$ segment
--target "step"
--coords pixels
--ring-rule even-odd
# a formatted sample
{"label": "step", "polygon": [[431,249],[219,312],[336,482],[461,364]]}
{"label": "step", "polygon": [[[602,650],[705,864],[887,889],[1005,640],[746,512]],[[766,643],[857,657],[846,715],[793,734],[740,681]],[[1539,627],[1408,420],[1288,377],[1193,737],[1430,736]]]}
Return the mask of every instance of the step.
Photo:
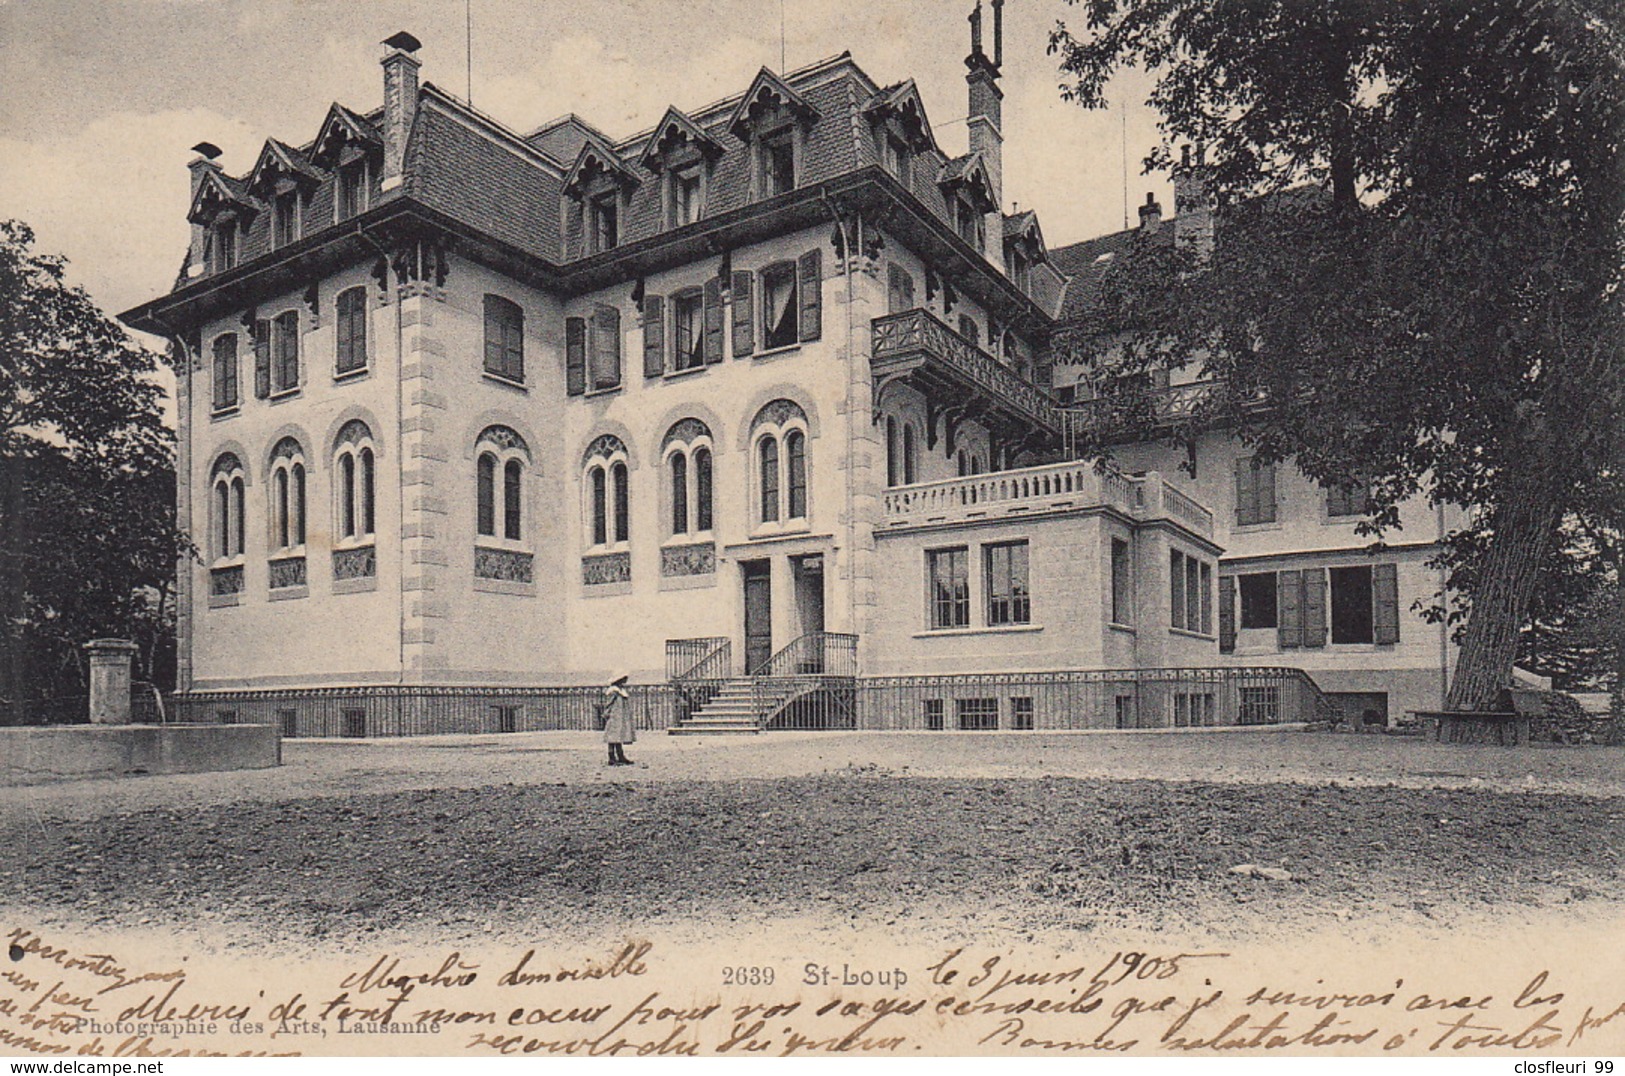
{"label": "step", "polygon": [[758,725],[735,725],[715,726],[690,724],[675,726],[668,730],[670,735],[739,734],[753,735],[758,734],[762,731]]}

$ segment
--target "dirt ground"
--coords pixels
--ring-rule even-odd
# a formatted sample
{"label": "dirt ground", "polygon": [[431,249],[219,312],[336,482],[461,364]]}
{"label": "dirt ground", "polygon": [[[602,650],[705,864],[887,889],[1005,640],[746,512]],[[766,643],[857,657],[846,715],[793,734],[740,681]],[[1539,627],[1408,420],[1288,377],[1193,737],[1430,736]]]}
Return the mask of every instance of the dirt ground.
{"label": "dirt ground", "polygon": [[1602,749],[1461,747],[1390,738],[1291,733],[1179,735],[789,734],[735,739],[646,736],[630,750],[638,766],[607,769],[592,734],[558,733],[375,742],[289,741],[279,770],[70,782],[0,790],[0,914],[81,929],[191,932],[250,945],[313,937],[341,947],[391,936],[503,938],[610,932],[627,921],[697,937],[790,918],[816,923],[1042,934],[1193,930],[1215,937],[1279,937],[1317,928],[1377,936],[1397,926],[1439,931],[1524,917],[1618,918],[1625,909],[1625,752]]}

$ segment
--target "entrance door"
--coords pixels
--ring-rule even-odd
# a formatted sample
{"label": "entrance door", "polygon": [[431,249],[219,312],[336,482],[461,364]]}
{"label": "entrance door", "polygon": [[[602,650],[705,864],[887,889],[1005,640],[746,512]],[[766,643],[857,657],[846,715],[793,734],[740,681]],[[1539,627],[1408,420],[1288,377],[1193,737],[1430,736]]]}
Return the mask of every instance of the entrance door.
{"label": "entrance door", "polygon": [[743,583],[745,651],[745,667],[747,675],[754,674],[773,654],[770,562],[766,560],[742,562]]}
{"label": "entrance door", "polygon": [[[824,611],[824,583],[823,558],[821,553],[793,558],[792,565],[798,624],[803,635],[821,634],[825,630]],[[821,647],[814,646],[806,650],[796,671],[802,674],[820,674],[824,672],[825,658]]]}

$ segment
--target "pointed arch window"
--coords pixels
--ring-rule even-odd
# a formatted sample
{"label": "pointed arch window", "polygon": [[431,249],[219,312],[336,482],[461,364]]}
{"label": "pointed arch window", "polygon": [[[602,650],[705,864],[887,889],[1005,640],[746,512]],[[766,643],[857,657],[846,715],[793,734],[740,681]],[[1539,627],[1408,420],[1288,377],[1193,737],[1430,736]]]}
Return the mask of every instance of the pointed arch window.
{"label": "pointed arch window", "polygon": [[374,540],[376,519],[376,450],[369,427],[361,420],[352,420],[341,429],[335,443],[334,460],[338,480],[335,484],[334,529],[338,544],[369,544]]}
{"label": "pointed arch window", "polygon": [[245,494],[246,490],[245,471],[238,457],[231,453],[225,453],[217,458],[212,469],[213,515],[211,530],[213,535],[213,559],[217,562],[240,560],[244,553]]}
{"label": "pointed arch window", "polygon": [[583,510],[587,526],[587,542],[593,548],[611,548],[624,546],[630,540],[630,475],[627,449],[617,436],[606,434],[595,439],[589,446],[583,458],[585,485],[588,495]]}
{"label": "pointed arch window", "polygon": [[526,543],[525,523],[526,479],[531,461],[528,445],[522,436],[508,426],[492,425],[482,431],[476,441],[476,535],[482,539],[497,539],[505,543]]}

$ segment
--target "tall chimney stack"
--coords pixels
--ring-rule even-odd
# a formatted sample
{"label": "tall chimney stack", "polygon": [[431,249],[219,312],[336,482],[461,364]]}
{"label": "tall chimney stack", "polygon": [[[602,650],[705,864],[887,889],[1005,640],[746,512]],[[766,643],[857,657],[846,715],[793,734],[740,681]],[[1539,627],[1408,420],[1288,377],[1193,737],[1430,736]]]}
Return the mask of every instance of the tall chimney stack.
{"label": "tall chimney stack", "polygon": [[1176,244],[1194,251],[1198,258],[1205,258],[1213,250],[1215,209],[1209,170],[1199,146],[1193,154],[1191,145],[1182,147],[1181,161],[1173,170],[1175,194],[1175,214],[1173,222]]}
{"label": "tall chimney stack", "polygon": [[1002,59],[1002,11],[1005,0],[992,0],[994,57],[990,58],[983,49],[981,0],[969,17],[971,28],[971,52],[966,58],[969,106],[967,119],[970,151],[981,155],[987,168],[995,206],[986,223],[988,247],[984,254],[993,264],[1002,265],[1002,142],[1002,91],[998,84]]}
{"label": "tall chimney stack", "polygon": [[383,42],[387,50],[381,62],[384,73],[384,117],[383,132],[384,148],[381,190],[388,192],[402,183],[406,142],[414,122],[418,100],[418,70],[421,65],[415,54],[422,44],[412,35],[402,30]]}
{"label": "tall chimney stack", "polygon": [[1145,203],[1139,207],[1140,228],[1147,232],[1154,232],[1159,228],[1161,221],[1162,207],[1155,199],[1154,192],[1147,192]]}

